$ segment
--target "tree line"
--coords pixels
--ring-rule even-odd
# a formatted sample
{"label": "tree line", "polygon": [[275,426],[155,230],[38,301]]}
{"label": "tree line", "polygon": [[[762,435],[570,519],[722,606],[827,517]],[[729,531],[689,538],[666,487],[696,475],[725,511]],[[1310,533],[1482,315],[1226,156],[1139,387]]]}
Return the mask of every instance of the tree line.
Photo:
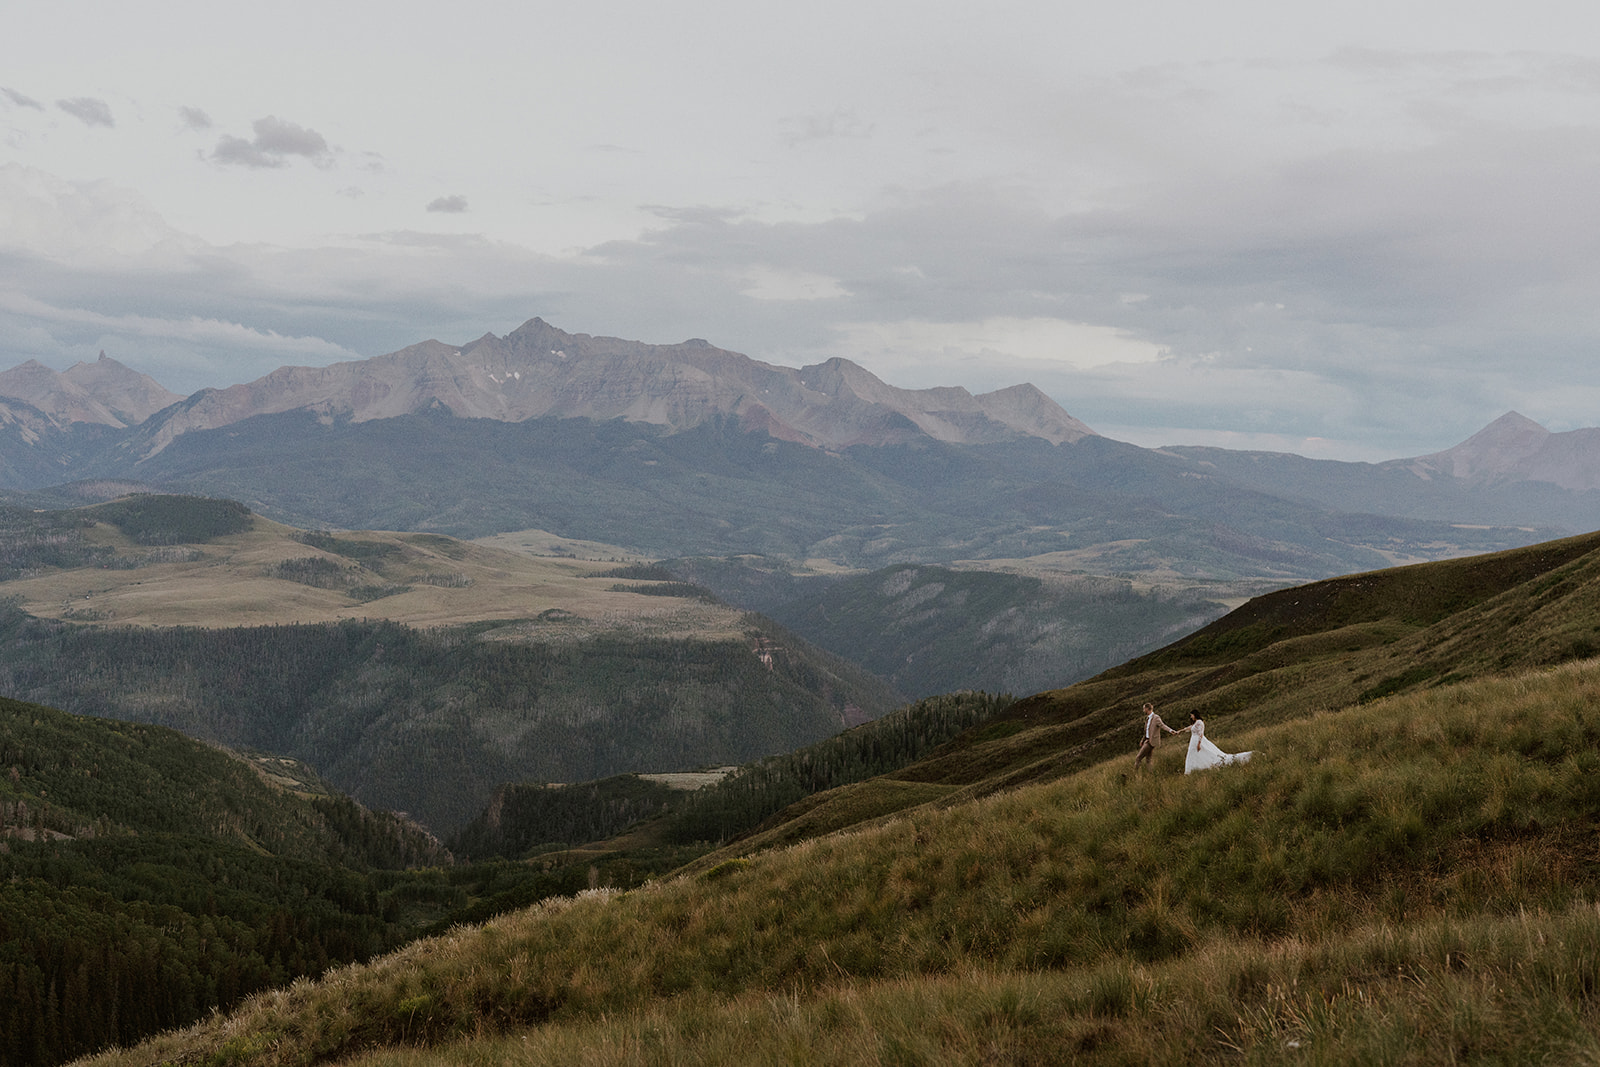
{"label": "tree line", "polygon": [[749,832],[787,806],[810,795],[900,769],[923,758],[967,730],[999,714],[1012,703],[1010,695],[965,692],[924,699],[818,743],[741,766],[719,782],[694,791],[678,790],[630,774],[572,785],[512,784],[497,790],[487,809],[450,841],[454,851],[474,859],[521,858],[553,846],[569,846],[608,839],[646,820],[657,820],[652,836],[675,847],[718,844]]}

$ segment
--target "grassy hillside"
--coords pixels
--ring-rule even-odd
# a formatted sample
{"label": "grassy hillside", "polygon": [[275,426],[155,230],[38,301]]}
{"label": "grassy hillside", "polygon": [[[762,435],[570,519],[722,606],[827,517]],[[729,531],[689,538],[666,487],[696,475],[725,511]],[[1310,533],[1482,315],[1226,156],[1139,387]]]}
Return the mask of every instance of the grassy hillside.
{"label": "grassy hillside", "polygon": [[948,789],[953,796],[972,796],[1044,779],[1133,750],[1142,722],[1139,705],[1152,700],[1172,726],[1186,725],[1192,710],[1211,723],[1211,736],[1346,707],[1388,695],[1583,658],[1600,651],[1600,535],[1586,535],[1513,551],[1330,579],[1257,597],[1221,619],[1168,647],[1076,685],[1019,701],[988,732],[971,735],[945,754],[888,777]]}
{"label": "grassy hillside", "polygon": [[1600,669],[1588,663],[1544,673],[1472,682],[1231,735],[1262,754],[1248,765],[1185,779],[1170,766],[1133,780],[1115,763],[963,805],[927,808],[847,836],[825,837],[624,895],[597,893],[496,920],[250,1003],[237,1015],[98,1063],[151,1063],[188,1054],[207,1062],[320,1062],[387,1045],[431,1045],[426,1062],[588,1063],[600,1048],[607,1063],[782,1061],[801,1053],[832,1062],[1057,1062],[1065,1049],[1088,1062],[1278,1061],[1304,1053],[1313,1062],[1511,1060],[1538,1053],[1565,1062],[1600,1051],[1600,871],[1586,846],[1599,813]]}
{"label": "grassy hillside", "polygon": [[[1600,663],[1588,658],[1600,619],[1600,538],[1588,537],[1495,556],[1349,578],[1262,597],[1189,639],[1084,684],[1024,701],[908,769],[814,797],[762,835],[701,861],[679,877],[624,894],[598,893],[513,914],[251,1002],[237,1013],[98,1062],[313,1063],[364,1056],[372,1062],[1061,1062],[1578,1062],[1600,1057],[1600,866],[1591,841],[1600,810]],[[1154,697],[1171,719],[1198,708],[1223,748],[1258,752],[1249,764],[1183,777],[1180,746],[1163,747],[1151,772],[1131,771],[1140,700]]]}

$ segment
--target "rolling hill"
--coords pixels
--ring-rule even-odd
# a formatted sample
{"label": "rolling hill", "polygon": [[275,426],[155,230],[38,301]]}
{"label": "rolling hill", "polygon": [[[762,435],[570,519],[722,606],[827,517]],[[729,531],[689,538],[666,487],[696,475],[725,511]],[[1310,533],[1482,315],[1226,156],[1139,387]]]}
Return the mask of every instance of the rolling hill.
{"label": "rolling hill", "polygon": [[[1188,638],[1078,685],[1021,701],[906,769],[808,797],[770,825],[664,881],[623,894],[600,891],[503,917],[250,1002],[234,1014],[94,1062],[568,1063],[689,1061],[726,1064],[806,1058],[842,1063],[1125,1062],[1576,1062],[1600,1054],[1600,866],[1591,841],[1600,809],[1600,661],[1600,535],[1481,557],[1351,576],[1261,596]],[[1150,773],[1131,769],[1141,702],[1150,698],[1173,720],[1199,710],[1222,747],[1257,752],[1250,764],[1183,777],[1177,746],[1162,748]]]}

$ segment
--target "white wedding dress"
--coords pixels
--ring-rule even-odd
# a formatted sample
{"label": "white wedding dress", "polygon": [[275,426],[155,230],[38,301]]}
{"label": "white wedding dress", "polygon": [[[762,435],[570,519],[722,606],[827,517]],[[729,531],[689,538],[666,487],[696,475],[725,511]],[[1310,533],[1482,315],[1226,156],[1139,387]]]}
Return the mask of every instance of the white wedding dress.
{"label": "white wedding dress", "polygon": [[1188,749],[1185,765],[1185,774],[1214,767],[1247,762],[1253,754],[1249,751],[1235,754],[1225,753],[1206,738],[1204,733],[1205,727],[1204,721],[1197,719],[1190,728],[1191,738]]}

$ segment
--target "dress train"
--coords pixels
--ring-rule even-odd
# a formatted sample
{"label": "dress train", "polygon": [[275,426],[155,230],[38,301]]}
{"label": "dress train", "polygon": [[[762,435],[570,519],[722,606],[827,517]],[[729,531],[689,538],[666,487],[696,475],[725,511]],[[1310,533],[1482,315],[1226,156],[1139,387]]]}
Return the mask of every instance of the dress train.
{"label": "dress train", "polygon": [[1235,754],[1225,753],[1204,736],[1204,720],[1196,720],[1190,729],[1191,737],[1185,763],[1185,774],[1214,767],[1248,762],[1254,752],[1248,751]]}

